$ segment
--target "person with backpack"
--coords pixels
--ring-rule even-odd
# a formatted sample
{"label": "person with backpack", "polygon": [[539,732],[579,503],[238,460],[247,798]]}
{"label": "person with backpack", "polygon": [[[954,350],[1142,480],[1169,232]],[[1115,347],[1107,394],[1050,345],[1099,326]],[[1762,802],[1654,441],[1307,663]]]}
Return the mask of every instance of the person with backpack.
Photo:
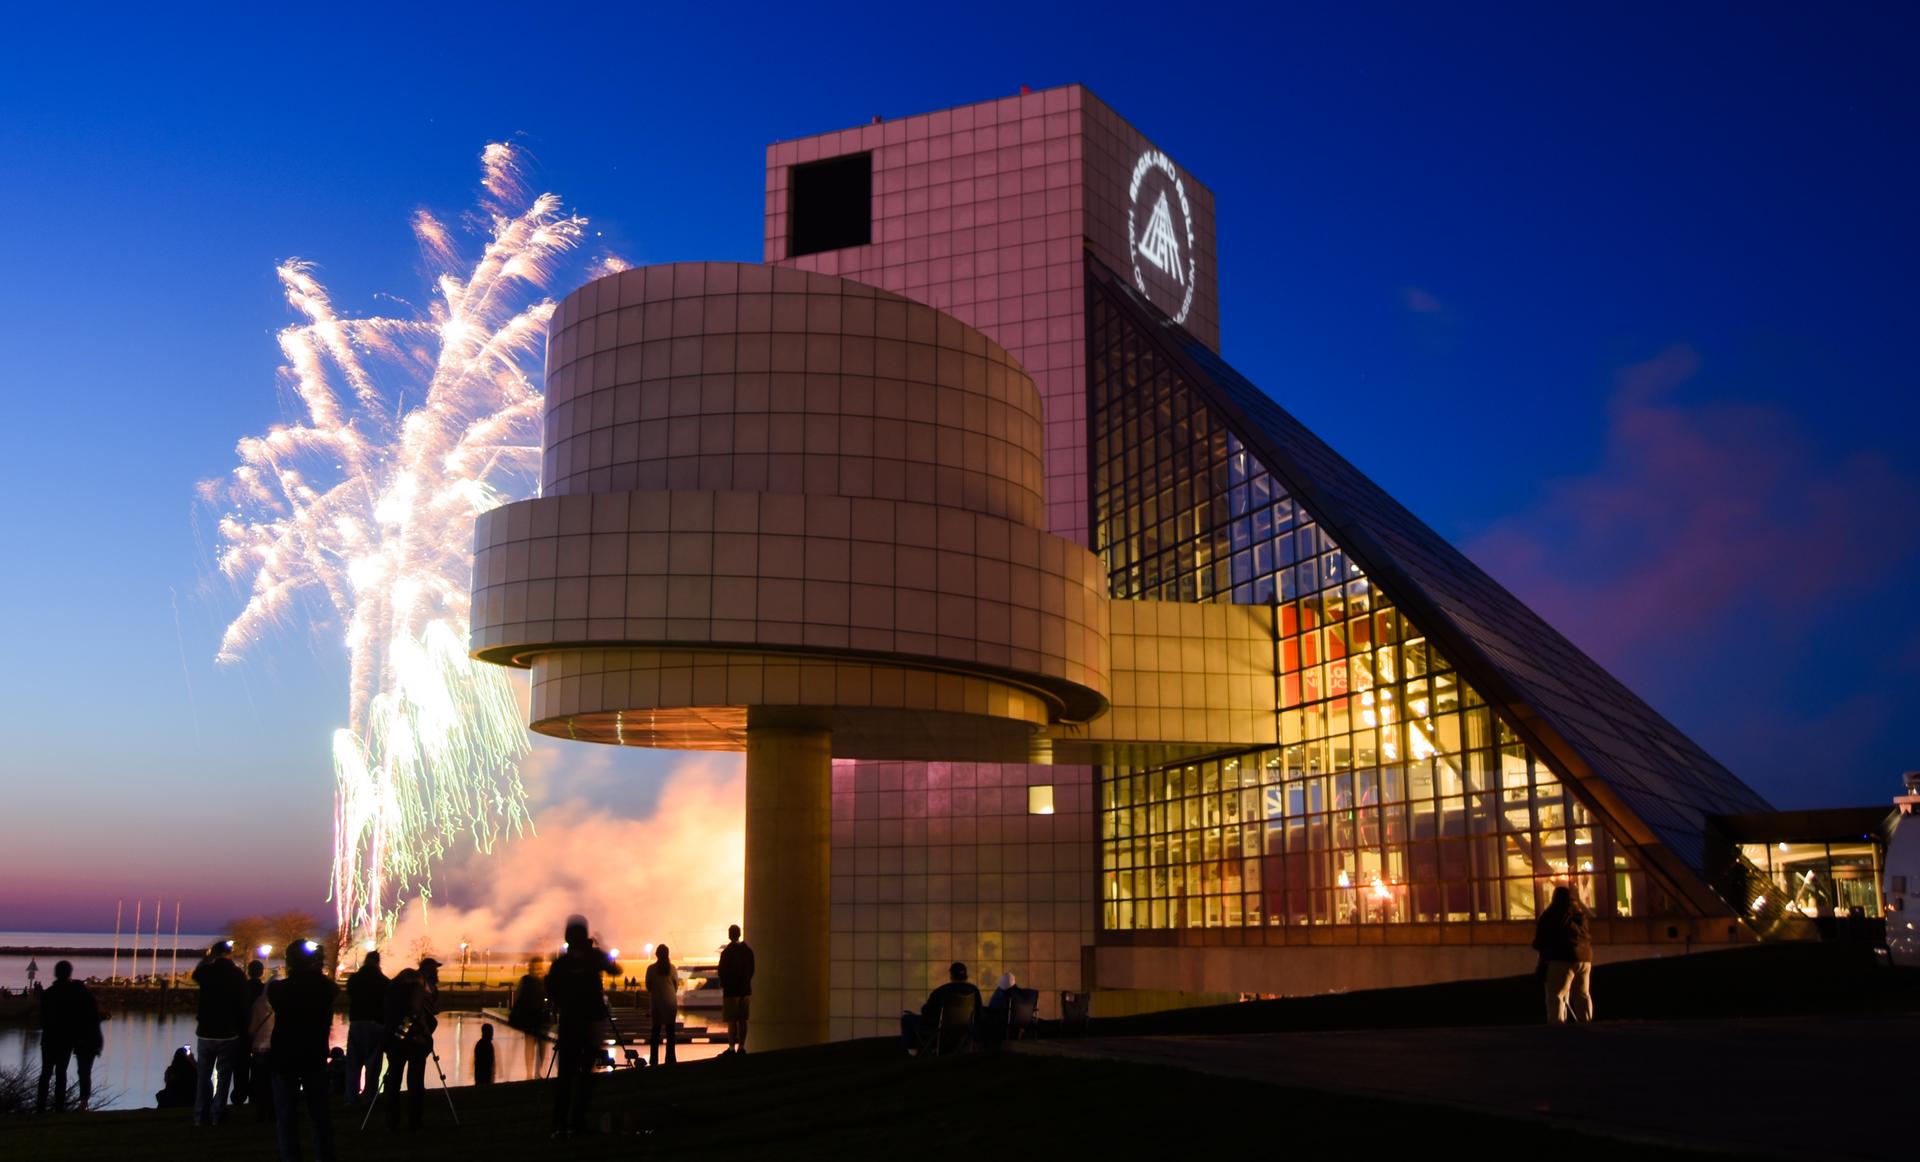
{"label": "person with backpack", "polygon": [[273,1109],[271,1081],[267,1066],[274,1020],[274,1011],[268,998],[264,960],[253,959],[247,967],[249,1005],[245,1047],[235,1056],[239,1063],[232,1098],[233,1104],[253,1103],[258,1121],[271,1119]]}
{"label": "person with backpack", "polygon": [[408,1095],[406,1114],[410,1129],[419,1129],[424,1112],[427,1062],[434,1052],[434,1032],[437,1026],[437,986],[439,961],[425,956],[416,969],[403,969],[389,983],[384,1010],[384,1053],[387,1064],[383,1094],[389,1101],[385,1116],[390,1129],[399,1129],[401,1117],[400,1094],[404,1080]]}
{"label": "person with backpack", "polygon": [[1565,885],[1555,888],[1549,905],[1538,917],[1532,946],[1540,956],[1547,1021],[1551,1024],[1592,1021],[1593,1010],[1590,985],[1592,962],[1590,930],[1591,914],[1575,894]]}

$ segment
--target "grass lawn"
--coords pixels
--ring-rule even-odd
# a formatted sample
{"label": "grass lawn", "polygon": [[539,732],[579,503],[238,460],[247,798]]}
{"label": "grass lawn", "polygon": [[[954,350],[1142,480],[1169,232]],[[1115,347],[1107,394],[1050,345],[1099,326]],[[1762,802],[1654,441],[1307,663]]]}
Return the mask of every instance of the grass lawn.
{"label": "grass lawn", "polygon": [[[536,1082],[452,1091],[465,1125],[452,1127],[444,1098],[432,1093],[423,1131],[390,1133],[380,1124],[361,1133],[356,1112],[335,1108],[337,1155],[345,1159],[686,1158],[690,1159],[843,1158],[1187,1158],[1196,1147],[1244,1146],[1242,1157],[1446,1156],[1452,1149],[1480,1157],[1620,1158],[1681,1156],[1490,1117],[1290,1090],[1161,1068],[1013,1053],[914,1061],[897,1055],[891,1042],[863,1041],[600,1076],[594,1107],[598,1114],[619,1114],[651,1132],[548,1141],[551,1083]],[[23,1162],[60,1159],[147,1160],[274,1157],[272,1131],[245,1108],[220,1128],[195,1129],[184,1110],[143,1111],[0,1120],[0,1158]]]}

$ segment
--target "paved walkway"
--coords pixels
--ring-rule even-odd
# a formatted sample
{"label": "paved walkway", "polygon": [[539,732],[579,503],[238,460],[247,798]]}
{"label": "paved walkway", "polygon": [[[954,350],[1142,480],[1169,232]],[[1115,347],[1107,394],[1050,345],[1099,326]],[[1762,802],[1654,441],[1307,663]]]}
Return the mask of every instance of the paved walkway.
{"label": "paved walkway", "polygon": [[1118,1037],[1029,1043],[1036,1050],[1174,1066],[1284,1085],[1454,1107],[1557,1124],[1600,1136],[1769,1158],[1914,1159],[1920,1115],[1920,1017],[1843,1017],[1604,1023],[1575,1027],[1515,1027],[1205,1036]]}

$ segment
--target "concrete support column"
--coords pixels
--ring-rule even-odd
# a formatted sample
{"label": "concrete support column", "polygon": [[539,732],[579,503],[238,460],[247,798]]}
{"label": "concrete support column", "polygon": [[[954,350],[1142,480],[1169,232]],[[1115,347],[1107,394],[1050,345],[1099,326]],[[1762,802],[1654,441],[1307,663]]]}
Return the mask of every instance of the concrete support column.
{"label": "concrete support column", "polygon": [[748,725],[746,746],[744,939],[755,949],[756,971],[749,1034],[750,1050],[774,1049],[822,1043],[828,1040],[831,825],[831,734],[824,729]]}

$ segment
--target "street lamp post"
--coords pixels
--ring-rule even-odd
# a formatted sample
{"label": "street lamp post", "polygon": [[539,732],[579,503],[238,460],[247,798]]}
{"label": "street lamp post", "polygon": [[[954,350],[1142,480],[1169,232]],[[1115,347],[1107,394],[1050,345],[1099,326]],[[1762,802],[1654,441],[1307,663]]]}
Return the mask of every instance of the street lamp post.
{"label": "street lamp post", "polygon": [[461,983],[463,987],[466,982],[467,967],[470,960],[469,949],[469,944],[464,941],[459,944],[462,955]]}

